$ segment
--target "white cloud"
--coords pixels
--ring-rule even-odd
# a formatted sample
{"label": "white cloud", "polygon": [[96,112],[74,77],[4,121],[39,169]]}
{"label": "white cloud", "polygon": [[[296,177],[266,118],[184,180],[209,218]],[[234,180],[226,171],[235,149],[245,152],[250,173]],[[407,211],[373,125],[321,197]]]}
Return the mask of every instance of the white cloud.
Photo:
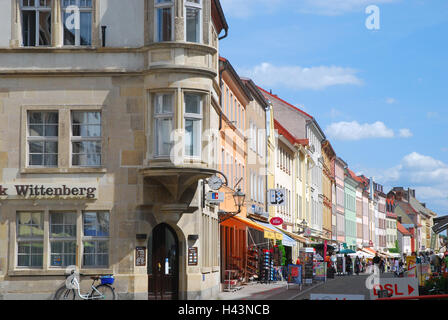
{"label": "white cloud", "polygon": [[397,102],[396,99],[392,98],[390,98],[390,97],[386,99],[386,103],[389,104],[393,104]]}
{"label": "white cloud", "polygon": [[316,90],[320,90],[337,85],[362,85],[363,82],[356,75],[357,71],[355,69],[333,66],[323,66],[306,68],[299,66],[276,66],[269,63],[263,63],[251,69],[241,69],[239,74],[252,78],[256,83],[266,87],[286,87],[301,90],[307,89]]}
{"label": "white cloud", "polygon": [[404,138],[408,138],[413,136],[413,134],[410,129],[406,129],[407,128],[403,129],[400,129],[399,132],[399,136]]}
{"label": "white cloud", "polygon": [[[441,210],[448,211],[448,164],[429,156],[421,154],[417,152],[412,152],[402,158],[399,164],[391,168],[385,169],[380,168],[359,170],[369,177],[374,176],[379,183],[389,186],[395,186],[409,187],[416,190],[416,197],[421,201],[427,203],[427,207]],[[440,214],[445,212],[436,212]],[[390,187],[386,191],[390,191]]]}
{"label": "white cloud", "polygon": [[382,122],[378,121],[371,124],[367,123],[361,124],[356,121],[350,122],[341,122],[333,123],[326,128],[326,133],[332,138],[336,140],[359,140],[373,138],[394,138],[394,131],[390,129]]}

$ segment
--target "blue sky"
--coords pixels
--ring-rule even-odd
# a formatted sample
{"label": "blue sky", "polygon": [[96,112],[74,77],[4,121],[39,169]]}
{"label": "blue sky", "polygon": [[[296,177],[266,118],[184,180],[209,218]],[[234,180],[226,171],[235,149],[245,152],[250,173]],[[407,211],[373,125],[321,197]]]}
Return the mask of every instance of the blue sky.
{"label": "blue sky", "polygon": [[[307,111],[317,119],[339,156],[344,159],[355,172],[371,176],[386,187],[399,186],[415,188],[418,199],[440,215],[448,214],[448,101],[447,97],[448,53],[448,0],[221,0],[230,28],[228,38],[221,41],[221,55],[227,58],[241,75],[250,77],[259,85]],[[379,7],[380,30],[368,30],[365,20],[370,16],[365,11],[370,4]]]}

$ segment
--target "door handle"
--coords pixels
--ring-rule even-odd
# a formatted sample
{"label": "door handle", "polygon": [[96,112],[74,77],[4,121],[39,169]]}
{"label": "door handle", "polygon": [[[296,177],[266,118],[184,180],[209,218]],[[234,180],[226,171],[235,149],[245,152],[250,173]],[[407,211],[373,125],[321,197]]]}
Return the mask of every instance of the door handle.
{"label": "door handle", "polygon": [[159,261],[157,267],[158,265],[158,271],[160,272],[161,271],[161,267],[162,267],[160,262]]}

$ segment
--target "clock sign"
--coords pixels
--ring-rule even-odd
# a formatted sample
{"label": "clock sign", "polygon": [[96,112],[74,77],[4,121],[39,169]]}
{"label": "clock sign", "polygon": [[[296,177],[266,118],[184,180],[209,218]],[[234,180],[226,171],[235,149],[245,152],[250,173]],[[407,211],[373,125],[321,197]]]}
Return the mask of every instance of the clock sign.
{"label": "clock sign", "polygon": [[208,179],[208,184],[211,189],[217,191],[215,190],[219,190],[222,187],[223,183],[223,181],[216,175],[214,175]]}

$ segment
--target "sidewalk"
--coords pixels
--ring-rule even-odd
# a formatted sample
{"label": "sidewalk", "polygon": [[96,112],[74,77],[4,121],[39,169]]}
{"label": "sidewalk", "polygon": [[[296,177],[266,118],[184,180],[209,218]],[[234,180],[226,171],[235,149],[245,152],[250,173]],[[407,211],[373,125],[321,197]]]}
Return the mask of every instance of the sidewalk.
{"label": "sidewalk", "polygon": [[270,284],[260,284],[260,283],[245,285],[242,289],[235,292],[222,292],[213,300],[289,300],[296,296],[323,284],[324,283],[316,283],[312,285],[308,286],[303,285],[302,290],[300,292],[297,285],[291,286],[287,289],[287,282],[277,282]]}

